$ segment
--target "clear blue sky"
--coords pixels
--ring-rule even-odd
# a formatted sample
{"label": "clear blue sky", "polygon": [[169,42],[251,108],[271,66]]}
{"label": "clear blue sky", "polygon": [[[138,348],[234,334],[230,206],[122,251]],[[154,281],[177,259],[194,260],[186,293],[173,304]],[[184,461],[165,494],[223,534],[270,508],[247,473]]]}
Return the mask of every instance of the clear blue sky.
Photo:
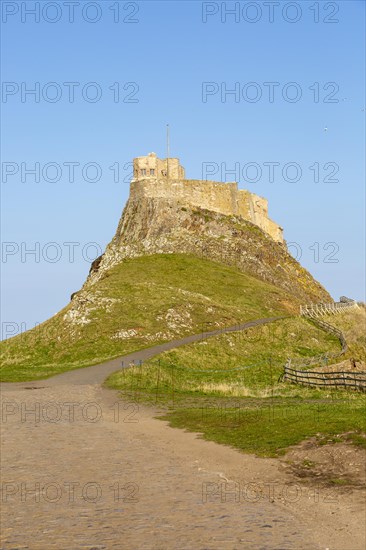
{"label": "clear blue sky", "polygon": [[[364,187],[365,141],[364,137],[365,3],[360,1],[332,2],[295,2],[291,9],[283,1],[275,9],[273,23],[269,22],[268,7],[259,1],[257,11],[240,1],[237,16],[220,13],[221,2],[120,2],[119,22],[114,22],[118,2],[106,0],[85,8],[85,0],[75,7],[74,22],[70,22],[69,8],[62,1],[44,11],[45,2],[40,2],[40,22],[21,10],[21,2],[2,2],[3,93],[2,98],[3,128],[2,159],[4,172],[18,171],[2,179],[3,228],[2,239],[9,254],[2,259],[3,322],[25,323],[28,329],[57,312],[68,302],[70,294],[81,287],[90,267],[86,256],[94,257],[97,249],[84,246],[93,241],[102,250],[112,238],[128,194],[128,161],[152,151],[165,157],[165,124],[171,124],[171,156],[179,156],[189,178],[201,178],[204,162],[218,167],[212,179],[232,181],[236,176],[221,173],[221,164],[228,170],[240,166],[240,186],[268,198],[271,218],[282,225],[292,253],[302,250],[301,263],[337,298],[342,294],[364,300]],[[300,181],[285,181],[297,178],[292,166],[283,179],[282,170],[287,163],[295,163],[301,168]],[[41,171],[39,183],[23,169],[38,163]],[[95,171],[90,166],[83,178],[82,169],[88,163],[97,163],[101,171],[100,180],[93,182]],[[274,181],[269,181],[268,162],[277,162]],[[203,82],[211,82],[212,93],[202,100]],[[69,102],[70,86],[63,83],[76,81],[74,103]],[[23,91],[40,86],[39,101]],[[71,181],[66,163],[75,162],[75,182]],[[40,256],[23,255],[39,242]],[[269,101],[268,82],[276,82],[273,101]],[[120,165],[120,182],[114,182],[115,172],[108,167]],[[68,242],[78,243],[72,263]],[[57,163],[62,170],[57,181],[55,168],[46,164]],[[223,93],[236,87],[240,97]],[[117,86],[119,82],[120,102],[114,102]],[[91,102],[98,89],[102,95],[99,101]],[[257,93],[262,95],[256,103],[249,100]],[[204,23],[202,13],[218,11],[207,17]],[[50,262],[55,254],[61,255],[59,262]],[[301,100],[291,103],[296,94],[301,94]],[[319,166],[319,182],[313,179]],[[52,101],[56,94],[61,94],[59,101]],[[29,10],[36,2],[26,2]],[[226,2],[227,10],[236,3]],[[94,81],[98,87],[84,85]]]}

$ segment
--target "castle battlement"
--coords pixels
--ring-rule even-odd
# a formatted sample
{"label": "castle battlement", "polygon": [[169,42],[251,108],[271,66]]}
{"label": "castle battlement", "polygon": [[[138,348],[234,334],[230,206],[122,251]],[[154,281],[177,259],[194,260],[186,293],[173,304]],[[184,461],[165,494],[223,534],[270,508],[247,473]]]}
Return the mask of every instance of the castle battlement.
{"label": "castle battlement", "polygon": [[239,190],[236,182],[227,183],[214,181],[185,179],[185,169],[181,166],[178,158],[159,159],[154,152],[147,156],[135,158],[133,162],[134,176],[131,182],[130,197],[133,201],[143,197],[152,197],[176,200],[184,205],[199,207],[227,215],[239,216],[258,226],[276,241],[283,243],[283,229],[268,217],[268,201],[264,198],[245,190]]}

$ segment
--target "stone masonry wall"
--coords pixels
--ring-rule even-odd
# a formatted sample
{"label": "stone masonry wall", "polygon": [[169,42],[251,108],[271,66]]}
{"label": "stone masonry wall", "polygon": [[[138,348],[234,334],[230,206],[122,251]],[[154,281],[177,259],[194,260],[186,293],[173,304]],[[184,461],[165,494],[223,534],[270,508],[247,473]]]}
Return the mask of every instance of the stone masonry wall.
{"label": "stone masonry wall", "polygon": [[178,201],[183,205],[194,206],[210,210],[227,215],[235,215],[240,216],[260,227],[277,242],[283,242],[283,229],[268,217],[268,205],[267,200],[246,190],[239,190],[236,182],[226,183],[199,180],[152,178],[138,178],[131,181],[130,200],[138,200],[143,197],[152,197],[171,199]]}

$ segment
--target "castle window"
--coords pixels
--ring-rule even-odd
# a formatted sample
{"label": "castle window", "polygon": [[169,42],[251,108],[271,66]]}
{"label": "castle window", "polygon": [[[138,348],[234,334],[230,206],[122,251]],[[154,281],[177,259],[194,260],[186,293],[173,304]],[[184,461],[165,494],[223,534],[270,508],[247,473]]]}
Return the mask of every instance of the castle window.
{"label": "castle window", "polygon": [[161,170],[161,174],[164,176],[167,176],[167,171],[165,170]]}
{"label": "castle window", "polygon": [[155,169],[150,169],[150,175],[153,176],[155,175]]}
{"label": "castle window", "polygon": [[142,176],[146,176],[146,169],[141,169],[141,174]]}

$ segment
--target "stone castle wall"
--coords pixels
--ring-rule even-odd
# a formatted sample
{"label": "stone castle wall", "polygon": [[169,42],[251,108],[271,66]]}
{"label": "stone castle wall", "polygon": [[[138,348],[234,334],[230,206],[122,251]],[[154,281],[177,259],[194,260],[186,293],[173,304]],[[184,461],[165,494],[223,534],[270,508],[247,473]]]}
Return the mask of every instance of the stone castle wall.
{"label": "stone castle wall", "polygon": [[283,242],[283,229],[268,217],[268,204],[267,200],[246,190],[239,190],[236,182],[226,183],[211,181],[184,179],[184,170],[179,163],[179,159],[160,160],[153,153],[148,156],[134,159],[134,178],[131,183],[130,194],[131,201],[144,197],[154,197],[178,200],[182,205],[199,207],[228,215],[240,216],[258,226],[278,242]]}

